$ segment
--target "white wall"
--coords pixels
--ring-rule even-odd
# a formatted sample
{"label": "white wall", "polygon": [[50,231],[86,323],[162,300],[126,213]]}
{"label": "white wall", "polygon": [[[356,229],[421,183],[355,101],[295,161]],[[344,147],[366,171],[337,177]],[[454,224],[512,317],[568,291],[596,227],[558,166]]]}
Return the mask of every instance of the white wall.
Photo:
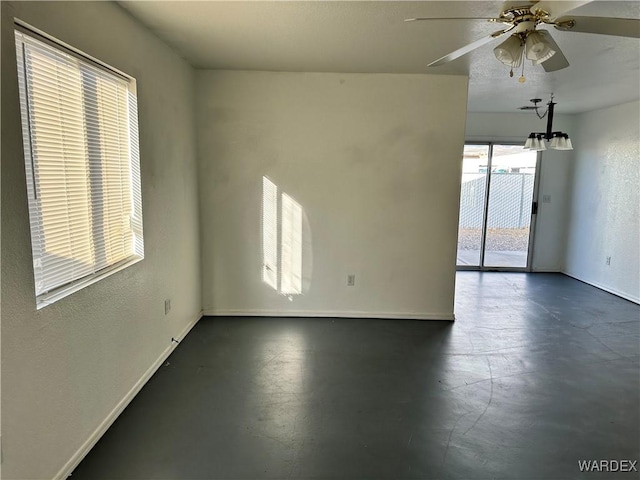
{"label": "white wall", "polygon": [[[154,363],[170,352],[171,337],[180,336],[198,316],[201,308],[200,291],[198,213],[193,104],[193,71],[188,65],[114,3],[100,2],[2,2],[2,283],[2,476],[6,479],[47,479],[67,473],[99,428]],[[21,136],[12,20],[14,16],[132,75],[138,80],[140,141],[146,258],[141,262],[107,278],[37,312],[35,303],[24,165]],[[172,312],[164,317],[163,299],[172,298]]]}
{"label": "white wall", "polygon": [[[636,302],[640,302],[640,131],[640,102],[625,104],[578,115],[576,121],[577,134],[574,143],[576,153],[566,257],[566,273],[584,281]],[[610,265],[606,265],[607,256],[611,257]]]}
{"label": "white wall", "polygon": [[[466,101],[467,78],[455,76],[285,73],[204,71],[197,72],[197,119],[200,174],[203,295],[205,314],[321,315],[452,319],[453,313],[457,220]],[[309,282],[302,295],[287,299],[261,280],[261,181],[265,175],[303,206],[308,220],[305,272]],[[356,286],[346,287],[347,274],[356,274]]]}
{"label": "white wall", "polygon": [[[573,151],[562,151],[548,150],[542,153],[539,188],[539,208],[535,226],[532,265],[532,271],[562,271],[564,264],[564,248],[567,232],[566,228],[570,193],[572,161],[573,163]],[[534,112],[526,113],[467,113],[466,141],[488,141],[523,144],[530,131],[546,131],[546,119],[540,120]],[[573,115],[554,115],[554,131],[560,130],[568,133],[572,139],[574,135]],[[542,195],[550,195],[551,203],[541,203]]]}

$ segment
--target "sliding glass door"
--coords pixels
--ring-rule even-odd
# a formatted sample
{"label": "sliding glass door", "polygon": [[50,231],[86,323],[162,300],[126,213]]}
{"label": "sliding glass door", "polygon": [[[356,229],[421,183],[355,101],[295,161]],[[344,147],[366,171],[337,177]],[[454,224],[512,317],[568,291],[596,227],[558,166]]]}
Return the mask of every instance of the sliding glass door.
{"label": "sliding glass door", "polygon": [[465,145],[463,160],[463,166],[461,190],[457,261],[458,266],[480,267],[482,258],[484,241],[484,221],[486,209],[486,191],[488,175],[488,168],[490,145]]}
{"label": "sliding glass door", "polygon": [[460,269],[503,269],[526,270],[529,265],[529,248],[531,241],[532,221],[535,210],[535,182],[538,157],[537,152],[523,150],[521,145],[488,144],[465,144],[464,154],[460,206],[457,264]]}

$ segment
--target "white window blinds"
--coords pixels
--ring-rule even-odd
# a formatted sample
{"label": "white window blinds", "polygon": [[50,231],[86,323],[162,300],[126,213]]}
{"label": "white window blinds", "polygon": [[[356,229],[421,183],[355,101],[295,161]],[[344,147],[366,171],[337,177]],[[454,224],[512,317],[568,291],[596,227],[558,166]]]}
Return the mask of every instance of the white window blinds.
{"label": "white window blinds", "polygon": [[20,95],[35,282],[39,307],[44,305],[89,283],[102,276],[143,257],[142,219],[138,146],[137,106],[133,81],[111,72],[93,62],[20,31],[15,30]]}

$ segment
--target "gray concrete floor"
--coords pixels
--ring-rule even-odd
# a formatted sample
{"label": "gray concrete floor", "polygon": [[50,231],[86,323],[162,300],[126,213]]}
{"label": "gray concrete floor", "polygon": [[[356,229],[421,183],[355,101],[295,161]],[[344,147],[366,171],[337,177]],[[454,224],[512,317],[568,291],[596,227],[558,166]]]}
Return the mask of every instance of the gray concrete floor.
{"label": "gray concrete floor", "polygon": [[74,472],[72,479],[458,479],[517,479],[638,478],[638,473],[579,473],[578,459],[632,459],[640,458],[640,307],[560,274],[537,274],[458,272],[457,279],[456,322],[348,319],[203,318]]}

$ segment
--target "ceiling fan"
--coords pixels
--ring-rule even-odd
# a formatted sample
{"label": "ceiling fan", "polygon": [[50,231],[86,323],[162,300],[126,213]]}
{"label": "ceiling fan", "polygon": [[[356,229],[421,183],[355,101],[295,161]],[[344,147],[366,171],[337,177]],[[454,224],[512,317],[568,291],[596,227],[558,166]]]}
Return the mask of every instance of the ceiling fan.
{"label": "ceiling fan", "polygon": [[[568,67],[569,63],[549,32],[544,29],[536,29],[540,25],[552,26],[561,31],[589,33],[640,38],[640,19],[600,17],[592,17],[564,15],[589,1],[559,1],[544,0],[536,2],[532,1],[507,2],[498,16],[494,18],[450,18],[435,18],[421,17],[404,19],[408,22],[430,20],[486,20],[491,22],[504,24],[506,27],[454,51],[428,64],[428,68],[448,63],[496,39],[507,36],[506,40],[493,49],[497,59],[511,68],[509,75],[513,76],[513,69],[524,65],[524,58],[531,60],[534,65],[541,65],[548,73]],[[524,75],[520,77],[520,82],[525,82]]]}

